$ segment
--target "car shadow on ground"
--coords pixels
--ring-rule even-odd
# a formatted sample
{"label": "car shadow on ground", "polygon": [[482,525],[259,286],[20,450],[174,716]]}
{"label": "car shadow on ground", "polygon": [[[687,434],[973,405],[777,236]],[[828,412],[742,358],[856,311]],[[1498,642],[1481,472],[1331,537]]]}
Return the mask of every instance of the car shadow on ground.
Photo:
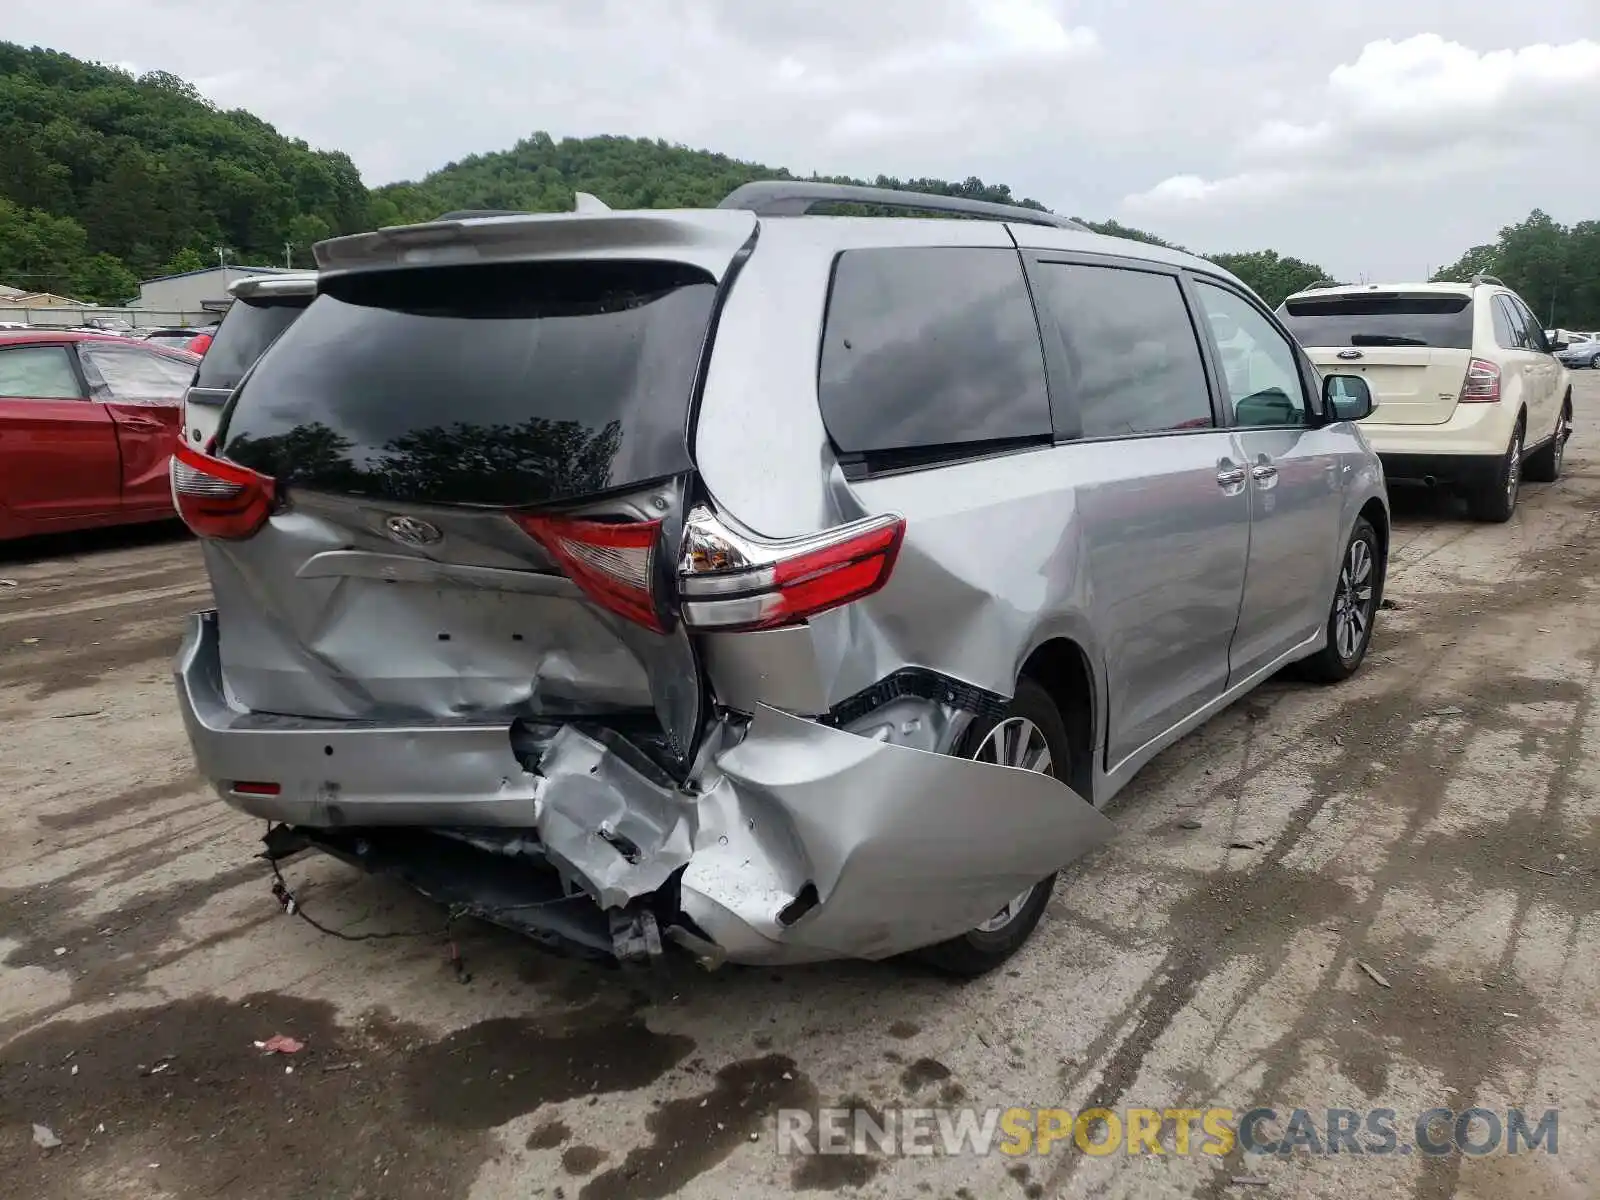
{"label": "car shadow on ground", "polygon": [[175,519],[124,526],[106,527],[70,533],[33,535],[0,543],[0,564],[15,565],[54,560],[65,560],[85,555],[135,549],[190,540],[192,535],[181,522]]}

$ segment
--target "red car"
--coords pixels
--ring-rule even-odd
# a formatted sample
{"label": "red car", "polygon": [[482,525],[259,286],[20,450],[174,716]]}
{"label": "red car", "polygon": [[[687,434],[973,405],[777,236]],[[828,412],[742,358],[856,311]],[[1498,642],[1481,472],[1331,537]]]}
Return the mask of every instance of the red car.
{"label": "red car", "polygon": [[181,431],[183,398],[200,358],[183,350],[157,347],[115,336],[86,332],[0,332],[0,539],[172,518],[174,513],[167,463]]}

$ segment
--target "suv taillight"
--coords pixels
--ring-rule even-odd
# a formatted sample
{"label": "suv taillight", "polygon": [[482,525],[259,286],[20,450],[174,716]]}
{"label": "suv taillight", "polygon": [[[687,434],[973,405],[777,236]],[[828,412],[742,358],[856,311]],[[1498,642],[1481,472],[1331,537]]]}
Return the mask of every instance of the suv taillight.
{"label": "suv taillight", "polygon": [[1501,398],[1501,374],[1497,364],[1473,357],[1469,364],[1459,398],[1460,403],[1485,403],[1498,402]]}
{"label": "suv taillight", "polygon": [[686,524],[679,574],[684,624],[697,629],[725,631],[765,629],[799,623],[814,615],[868,596],[882,588],[890,577],[905,531],[905,519],[893,514],[867,518],[812,535],[785,540],[766,540],[735,530],[705,507],[694,509]]}
{"label": "suv taillight", "polygon": [[660,520],[620,523],[531,514],[513,514],[513,519],[555,559],[566,575],[599,605],[658,633],[668,629],[652,583],[655,577],[655,559],[661,536]]}
{"label": "suv taillight", "polygon": [[200,536],[227,539],[249,538],[262,527],[271,513],[275,501],[276,485],[272,478],[180,443],[174,451],[171,463],[173,489],[179,515],[192,531]]}

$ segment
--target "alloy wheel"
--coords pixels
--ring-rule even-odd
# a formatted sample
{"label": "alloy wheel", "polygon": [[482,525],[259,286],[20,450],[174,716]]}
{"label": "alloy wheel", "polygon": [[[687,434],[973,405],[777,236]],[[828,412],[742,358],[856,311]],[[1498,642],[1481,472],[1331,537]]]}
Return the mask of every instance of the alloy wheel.
{"label": "alloy wheel", "polygon": [[[1048,744],[1042,731],[1031,721],[1022,717],[1013,717],[1001,721],[989,732],[972,756],[976,761],[1054,775],[1053,764]],[[990,919],[975,927],[980,932],[994,932],[1003,928],[1020,915],[1035,889],[1031,887],[1012,899]]]}
{"label": "alloy wheel", "polygon": [[1341,569],[1335,605],[1334,622],[1335,646],[1341,659],[1348,662],[1355,657],[1371,623],[1374,596],[1373,559],[1371,547],[1365,539],[1358,537],[1351,542],[1347,557]]}

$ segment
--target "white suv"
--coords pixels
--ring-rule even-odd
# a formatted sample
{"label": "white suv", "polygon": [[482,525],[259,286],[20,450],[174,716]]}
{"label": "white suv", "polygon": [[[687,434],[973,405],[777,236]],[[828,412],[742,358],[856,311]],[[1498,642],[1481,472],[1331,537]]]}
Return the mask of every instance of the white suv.
{"label": "white suv", "polygon": [[1277,313],[1320,370],[1365,376],[1375,401],[1375,412],[1360,424],[1391,480],[1456,487],[1466,494],[1473,516],[1485,521],[1506,522],[1514,510],[1521,478],[1547,483],[1558,478],[1573,416],[1569,375],[1554,355],[1565,343],[1551,343],[1524,301],[1494,277],[1479,275],[1469,283],[1388,284],[1351,286],[1319,285],[1286,298]]}

